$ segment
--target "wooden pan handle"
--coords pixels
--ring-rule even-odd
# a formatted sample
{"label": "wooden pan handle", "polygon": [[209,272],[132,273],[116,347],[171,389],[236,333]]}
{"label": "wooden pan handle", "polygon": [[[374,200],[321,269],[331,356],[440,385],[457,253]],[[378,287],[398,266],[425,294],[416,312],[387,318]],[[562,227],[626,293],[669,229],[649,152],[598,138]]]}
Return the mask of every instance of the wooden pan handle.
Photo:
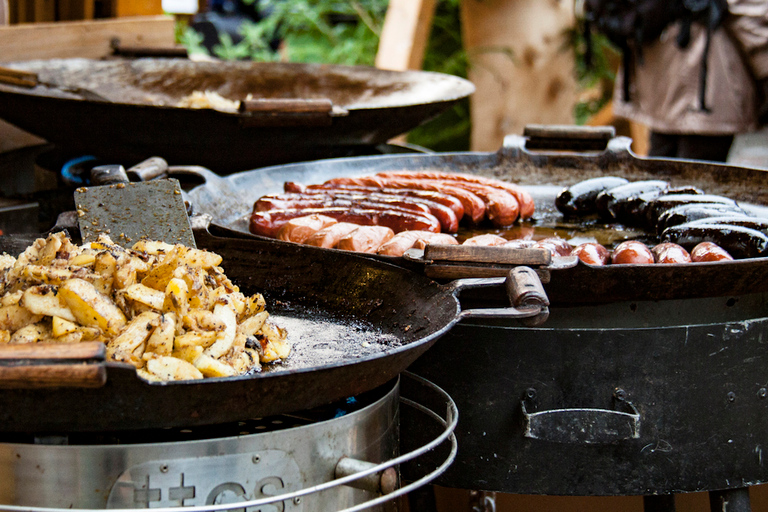
{"label": "wooden pan handle", "polygon": [[38,79],[36,73],[22,71],[0,66],[0,82],[30,88],[36,87],[38,84]]}
{"label": "wooden pan handle", "polygon": [[550,250],[534,248],[525,249],[499,246],[494,247],[484,246],[447,245],[427,244],[424,250],[424,259],[431,261],[444,261],[501,264],[514,265],[549,265],[552,257]]}
{"label": "wooden pan handle", "polygon": [[106,382],[106,346],[99,342],[84,342],[82,343],[60,344],[41,343],[10,345],[0,345],[0,389],[24,389],[56,387],[94,388],[103,386]]}
{"label": "wooden pan handle", "polygon": [[315,113],[331,115],[333,107],[331,100],[327,99],[277,99],[259,98],[261,99],[246,100],[240,101],[239,110],[242,113],[257,112],[261,113],[265,112],[274,113]]}

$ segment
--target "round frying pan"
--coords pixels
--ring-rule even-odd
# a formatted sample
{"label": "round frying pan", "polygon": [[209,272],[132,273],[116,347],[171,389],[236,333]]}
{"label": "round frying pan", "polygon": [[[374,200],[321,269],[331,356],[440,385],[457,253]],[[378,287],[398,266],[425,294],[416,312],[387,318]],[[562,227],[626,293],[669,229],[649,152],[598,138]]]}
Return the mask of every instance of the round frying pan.
{"label": "round frying pan", "polygon": [[[55,59],[6,63],[12,75],[5,83],[0,69],[0,117],[75,154],[92,154],[111,163],[132,163],[159,154],[172,164],[201,164],[222,174],[272,164],[361,153],[361,148],[371,148],[407,131],[433,117],[474,91],[474,86],[466,80],[450,75],[417,71],[396,72],[364,67],[283,63],[228,62],[197,62],[184,59],[142,59],[130,60]],[[246,112],[177,107],[180,101],[192,93],[209,91],[236,102],[252,97],[260,101],[246,102]]]}
{"label": "round frying pan", "polygon": [[469,280],[445,286],[399,267],[347,254],[314,251],[304,246],[219,238],[200,232],[197,237],[197,246],[222,254],[225,273],[247,294],[262,292],[276,324],[286,328],[294,350],[287,361],[246,376],[151,384],[139,378],[131,365],[104,362],[103,344],[43,345],[6,345],[0,348],[0,387],[9,388],[0,393],[0,432],[39,432],[56,433],[128,430],[215,424],[306,409],[356,395],[393,379],[462,318],[497,316],[508,318],[535,317],[547,309],[531,304],[528,298],[514,294],[517,307],[462,311],[457,296],[462,288],[504,286],[504,280]]}
{"label": "round frying pan", "polygon": [[[508,136],[500,150],[493,153],[472,152],[423,155],[396,155],[335,159],[270,167],[231,175],[223,178],[199,168],[177,169],[176,174],[192,173],[205,182],[188,193],[196,211],[211,214],[214,225],[227,230],[229,235],[248,236],[248,219],[254,202],[260,195],[282,191],[284,181],[319,183],[336,176],[355,176],[393,170],[443,170],[469,173],[498,178],[526,186],[535,198],[537,212],[531,222],[523,225],[547,236],[557,233],[564,237],[591,235],[589,226],[568,225],[554,207],[554,198],[564,187],[585,179],[605,175],[617,175],[631,180],[664,179],[675,185],[694,185],[709,193],[723,195],[738,200],[743,207],[765,215],[768,198],[768,173],[761,170],[696,161],[638,158],[629,151],[631,140],[624,137],[605,138],[605,132],[573,127],[531,127],[530,136]],[[615,302],[621,300],[651,300],[728,295],[768,291],[768,261],[765,257],[724,263],[701,263],[681,265],[622,265],[595,267],[580,263],[564,268],[542,269],[540,273],[550,300],[555,304]],[[441,267],[424,262],[420,267],[403,258],[378,257],[396,264],[419,269],[434,278],[456,278],[455,267]],[[466,275],[500,275],[509,268],[476,267],[482,274],[471,273]],[[616,236],[643,237],[643,233],[622,232]],[[314,249],[318,251],[342,252],[331,249]],[[613,229],[601,235],[614,236]]]}

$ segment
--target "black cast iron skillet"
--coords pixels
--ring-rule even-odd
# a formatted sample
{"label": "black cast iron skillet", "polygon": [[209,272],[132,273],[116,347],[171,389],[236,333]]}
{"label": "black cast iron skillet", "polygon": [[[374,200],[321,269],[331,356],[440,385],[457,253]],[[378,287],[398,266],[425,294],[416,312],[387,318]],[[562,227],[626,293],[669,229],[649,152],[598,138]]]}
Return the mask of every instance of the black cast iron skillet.
{"label": "black cast iron skillet", "polygon": [[[239,377],[151,384],[139,378],[131,365],[104,362],[103,344],[43,345],[3,345],[0,350],[0,401],[0,432],[28,432],[53,433],[114,431],[215,424],[306,409],[350,397],[379,386],[398,375],[462,318],[480,317],[525,318],[546,318],[547,307],[512,292],[516,307],[462,311],[457,296],[465,288],[504,286],[505,279],[465,280],[443,285],[399,267],[349,254],[315,251],[305,246],[214,237],[201,230],[196,231],[197,246],[220,253],[227,276],[247,294],[262,292],[276,324],[286,328],[294,349],[286,364],[276,364],[259,373]],[[5,237],[0,237],[0,250],[4,249]]]}
{"label": "black cast iron skillet", "polygon": [[[560,235],[565,238],[598,236],[613,242],[628,238],[639,238],[653,244],[646,233],[566,222],[554,206],[554,198],[564,187],[585,179],[605,175],[621,176],[630,180],[663,179],[675,185],[694,185],[709,193],[722,195],[738,200],[743,207],[765,216],[768,203],[768,174],[762,170],[697,161],[639,158],[629,151],[630,138],[612,137],[610,131],[580,127],[555,127],[528,127],[528,136],[508,136],[500,150],[493,153],[477,152],[363,157],[325,160],[264,168],[235,174],[223,178],[199,168],[176,169],[177,174],[192,173],[205,182],[188,193],[196,211],[211,214],[215,229],[228,236],[248,236],[248,218],[255,200],[261,195],[282,191],[283,182],[321,183],[336,176],[357,176],[392,170],[446,170],[498,178],[526,186],[536,201],[536,213],[532,221],[511,228],[515,230],[531,229],[540,236]],[[654,300],[731,295],[768,291],[768,259],[756,258],[724,263],[701,263],[681,265],[619,265],[596,267],[582,264],[540,270],[540,274],[552,304],[603,303],[625,300]],[[410,261],[403,258],[377,257],[422,272],[435,279],[454,279],[458,277],[503,275],[510,267],[440,265],[428,260]],[[318,252],[342,253],[332,249],[314,249]]]}
{"label": "black cast iron skillet", "polygon": [[[361,153],[417,126],[473,92],[475,87],[468,81],[450,75],[416,71],[397,72],[365,67],[283,63],[229,62],[196,62],[184,59],[143,58],[134,60],[53,59],[2,64],[9,69],[36,74],[39,84],[33,88],[3,82],[0,73],[0,117],[59,146],[74,155],[94,155],[109,163],[133,163],[159,154],[171,163],[203,165],[222,174],[266,165]],[[252,103],[244,113],[176,107],[181,99],[194,92],[211,91],[236,102],[249,96],[270,101]],[[92,100],[96,94],[107,101]]]}

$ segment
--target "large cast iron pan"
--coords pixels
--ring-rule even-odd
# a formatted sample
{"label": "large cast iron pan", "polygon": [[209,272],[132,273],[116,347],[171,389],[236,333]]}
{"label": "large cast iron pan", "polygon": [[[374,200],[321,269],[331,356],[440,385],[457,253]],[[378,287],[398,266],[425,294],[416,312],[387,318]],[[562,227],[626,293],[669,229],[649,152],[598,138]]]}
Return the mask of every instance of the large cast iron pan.
{"label": "large cast iron pan", "polygon": [[[416,71],[398,72],[361,67],[304,64],[237,62],[195,62],[184,59],[146,59],[101,61],[82,59],[45,60],[10,63],[3,66],[36,73],[41,84],[33,88],[0,83],[0,117],[73,153],[92,154],[111,163],[130,163],[159,154],[173,164],[198,164],[222,174],[266,165],[361,153],[360,148],[373,147],[420,124],[475,91],[472,83],[452,75]],[[181,99],[195,91],[213,91],[229,99],[261,98],[297,101],[260,112],[237,113],[175,107]],[[326,112],[321,105],[301,100],[331,100],[334,110]],[[90,99],[95,93],[109,101]],[[60,85],[52,88],[41,83]]]}
{"label": "large cast iron pan", "polygon": [[[448,287],[399,267],[347,254],[314,251],[304,246],[219,238],[200,231],[196,232],[197,246],[222,254],[225,273],[246,293],[263,292],[276,323],[286,328],[294,349],[287,362],[260,373],[240,377],[150,384],[140,379],[130,365],[103,362],[103,352],[37,361],[26,356],[14,360],[13,353],[0,349],[0,387],[6,388],[0,394],[0,432],[44,432],[53,433],[115,431],[214,424],[301,410],[349,397],[374,388],[395,377],[462,318],[493,315],[509,318],[533,317],[541,313],[543,308],[530,305],[522,296],[517,308],[461,310],[457,297],[462,288],[503,286],[504,280],[457,281]],[[5,350],[26,349],[28,345],[4,345]]]}
{"label": "large cast iron pan", "polygon": [[[594,149],[603,133],[573,127],[541,127],[536,137],[508,136],[500,150],[493,153],[470,152],[449,154],[380,156],[337,159],[277,166],[239,173],[222,178],[199,168],[179,169],[179,173],[192,172],[206,182],[188,192],[195,209],[212,215],[214,224],[238,236],[247,236],[248,217],[255,199],[263,194],[281,191],[284,181],[319,183],[333,177],[372,174],[380,171],[434,169],[463,172],[498,178],[525,185],[535,197],[537,212],[531,222],[523,224],[543,235],[559,234],[564,237],[593,235],[596,228],[567,225],[554,207],[554,198],[563,187],[588,178],[604,175],[619,175],[631,180],[664,179],[675,185],[695,185],[710,193],[724,195],[738,200],[747,208],[763,215],[768,204],[768,173],[755,169],[693,161],[638,158],[629,151],[630,139],[618,137],[602,141],[602,149]],[[682,265],[625,265],[594,267],[580,263],[570,268],[554,269],[543,273],[547,293],[553,304],[614,302],[621,300],[654,300],[743,294],[768,290],[768,262],[764,257],[727,263],[702,263]],[[607,230],[597,235],[612,237],[642,237],[643,233]],[[412,269],[420,267],[402,258],[381,258]],[[429,275],[436,278],[443,276],[434,268],[427,265],[420,268]],[[320,252],[342,252],[337,250],[315,249]],[[547,147],[536,151],[531,147]]]}

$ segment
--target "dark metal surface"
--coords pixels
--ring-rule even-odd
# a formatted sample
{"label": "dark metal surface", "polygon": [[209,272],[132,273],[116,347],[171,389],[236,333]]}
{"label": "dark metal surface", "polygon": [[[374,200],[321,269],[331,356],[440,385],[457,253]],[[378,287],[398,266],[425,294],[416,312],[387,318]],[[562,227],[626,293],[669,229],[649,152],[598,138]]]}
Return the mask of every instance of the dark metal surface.
{"label": "dark metal surface", "polygon": [[138,378],[132,366],[108,363],[106,386],[93,389],[59,388],[41,390],[27,389],[6,390],[0,394],[0,432],[59,432],[124,430],[213,424],[305,409],[361,393],[394,378],[451,327],[459,317],[458,302],[450,289],[401,268],[347,255],[318,255],[300,246],[278,245],[201,236],[197,245],[223,255],[225,272],[245,293],[262,292],[275,321],[289,329],[289,336],[309,330],[296,345],[288,363],[258,374],[234,378],[150,384]]}
{"label": "dark metal surface", "polygon": [[[172,164],[198,164],[225,173],[280,163],[358,154],[362,148],[371,148],[422,123],[473,92],[474,88],[470,82],[450,75],[414,71],[398,72],[359,67],[303,64],[236,62],[195,62],[184,59],[150,59],[98,61],[82,59],[12,62],[7,66],[37,73],[43,81],[90,89],[112,101],[106,102],[84,100],[76,95],[42,86],[31,89],[0,84],[0,117],[75,154],[94,154],[106,162],[128,165],[152,156],[161,156]],[[328,99],[347,113],[330,119],[330,126],[296,126],[293,114],[271,116],[269,126],[253,126],[253,116],[247,113],[175,107],[180,100],[195,91],[212,91],[232,100],[245,100],[249,93],[255,98]],[[281,127],[279,120],[284,117],[287,124]]]}
{"label": "dark metal surface", "polygon": [[[768,443],[768,393],[764,376],[768,358],[764,348],[768,333],[766,294],[653,302],[627,302],[608,305],[550,309],[550,320],[541,328],[527,329],[500,323],[460,322],[409,369],[439,385],[455,399],[461,412],[457,433],[460,449],[456,462],[437,483],[444,486],[525,494],[580,495],[634,495],[665,494],[745,487],[768,481],[768,471],[763,452]],[[635,432],[606,429],[606,415],[626,411],[616,397],[632,404],[637,413],[636,423],[630,418],[621,428],[635,427]],[[536,439],[526,433],[526,414],[556,411],[564,421],[542,426]],[[595,421],[576,415],[575,410],[591,411]],[[402,429],[410,431],[417,426],[404,423]],[[604,436],[589,435],[590,428]]]}
{"label": "dark metal surface", "polygon": [[[532,220],[512,229],[534,229],[546,234],[561,233],[565,236],[600,236],[609,241],[625,237],[650,236],[640,232],[614,231],[579,225],[566,225],[554,206],[554,197],[564,187],[585,179],[606,175],[617,175],[631,180],[664,179],[675,185],[694,185],[708,192],[733,198],[752,211],[765,215],[768,198],[768,173],[755,169],[692,161],[636,158],[629,150],[629,139],[620,137],[610,140],[603,151],[562,151],[534,152],[526,148],[527,138],[511,136],[505,140],[504,148],[495,153],[472,153],[378,156],[329,160],[277,166],[239,173],[223,178],[203,169],[192,167],[175,171],[180,174],[189,173],[202,177],[206,183],[188,192],[195,209],[212,215],[214,223],[231,230],[230,235],[248,236],[248,221],[254,201],[263,194],[280,192],[285,181],[320,183],[332,177],[364,175],[393,170],[443,170],[463,172],[498,178],[526,186],[535,198],[537,212]],[[592,267],[581,263],[573,267],[551,271],[551,281],[544,286],[552,303],[576,303],[613,302],[619,300],[660,300],[760,292],[768,290],[768,260],[759,258],[725,263],[703,263],[680,265],[631,265]],[[420,265],[401,258],[377,257],[419,271]],[[315,249],[319,252],[336,250]]]}

